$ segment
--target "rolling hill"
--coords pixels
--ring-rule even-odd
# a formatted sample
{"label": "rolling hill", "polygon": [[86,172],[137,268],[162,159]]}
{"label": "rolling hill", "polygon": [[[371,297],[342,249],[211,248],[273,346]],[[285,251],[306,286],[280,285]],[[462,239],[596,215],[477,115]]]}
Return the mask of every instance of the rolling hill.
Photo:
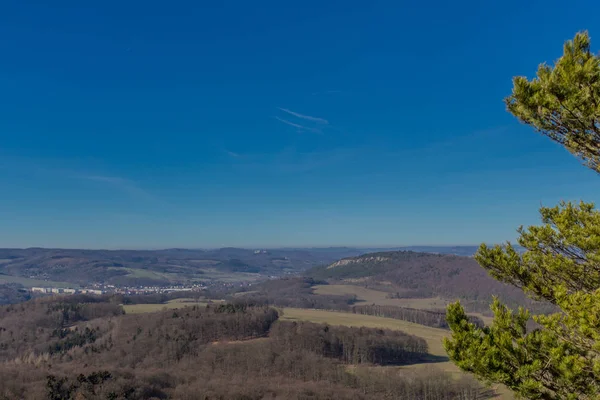
{"label": "rolling hill", "polygon": [[342,259],[325,266],[318,266],[307,271],[306,275],[316,280],[326,280],[330,282],[359,285],[387,292],[390,297],[411,298],[430,298],[461,299],[465,305],[473,311],[487,311],[492,296],[498,296],[511,307],[524,306],[542,312],[548,309],[547,305],[531,301],[523,292],[516,288],[499,282],[489,276],[485,270],[481,268],[473,258],[454,255],[424,253],[409,251],[393,251],[372,253]]}
{"label": "rolling hill", "polygon": [[30,248],[26,249],[0,249],[0,275],[7,277],[20,277],[24,286],[37,286],[30,282],[51,281],[65,282],[77,285],[99,283],[119,285],[161,285],[215,280],[232,281],[245,281],[300,272],[317,265],[330,263],[341,257],[361,254],[361,250],[345,248],[311,250],[307,249],[257,250],[233,248],[225,248],[210,250],[183,249],[147,250],[92,250]]}

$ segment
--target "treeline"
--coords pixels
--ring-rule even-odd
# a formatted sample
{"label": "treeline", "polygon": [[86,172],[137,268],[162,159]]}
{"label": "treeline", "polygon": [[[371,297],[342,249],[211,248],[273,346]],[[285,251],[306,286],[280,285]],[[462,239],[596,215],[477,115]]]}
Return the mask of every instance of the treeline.
{"label": "treeline", "polygon": [[75,334],[76,330],[73,326],[78,323],[106,317],[112,317],[123,315],[123,310],[119,305],[107,303],[104,299],[98,297],[85,295],[46,297],[34,299],[24,303],[14,304],[0,307],[0,361],[10,360],[25,354],[41,354],[47,352],[51,348],[61,349],[65,342],[65,336],[59,332],[67,331],[71,334]]}
{"label": "treeline", "polygon": [[268,341],[207,347],[192,363],[181,362],[169,369],[136,369],[130,368],[114,369],[111,365],[94,369],[71,363],[63,364],[56,368],[44,370],[26,365],[0,365],[0,399],[5,400],[20,398],[36,400],[48,399],[65,400],[86,399],[90,400],[121,399],[137,400],[174,399],[188,400],[227,399],[251,400],[268,399],[302,399],[321,400],[330,399],[365,400],[386,399],[413,400],[482,400],[491,397],[491,392],[481,387],[475,380],[468,377],[457,379],[433,367],[417,371],[355,366],[350,373],[347,367],[333,360],[308,352],[278,352]]}
{"label": "treeline", "polygon": [[[203,350],[203,346],[220,341],[237,341],[265,337],[278,317],[277,311],[269,307],[254,307],[220,305],[216,306],[193,306],[151,314],[151,319],[148,314],[126,315],[113,321],[99,321],[94,323],[99,331],[97,340],[73,350],[70,354],[73,358],[84,360],[87,365],[114,365],[120,368],[170,368],[182,360],[197,357]],[[120,355],[117,361],[112,360],[115,353]]]}
{"label": "treeline", "polygon": [[[29,291],[20,285],[11,283],[12,284],[0,284],[0,305],[8,304],[12,304],[26,301],[31,298]],[[0,281],[2,277],[0,273]]]}
{"label": "treeline", "polygon": [[346,364],[361,364],[368,363],[382,365],[400,365],[421,361],[426,357],[428,349],[426,341],[421,338],[398,331],[378,329],[337,326],[332,326],[307,322],[280,322],[273,327],[270,336],[274,343],[289,351],[309,351],[324,357],[337,359]]}
{"label": "treeline", "polygon": [[[370,315],[398,319],[422,325],[438,328],[449,329],[446,319],[446,315],[445,311],[426,310],[393,306],[371,305],[351,306],[351,312],[357,314]],[[483,327],[484,323],[482,319],[476,316],[469,316],[469,321],[479,327]]]}

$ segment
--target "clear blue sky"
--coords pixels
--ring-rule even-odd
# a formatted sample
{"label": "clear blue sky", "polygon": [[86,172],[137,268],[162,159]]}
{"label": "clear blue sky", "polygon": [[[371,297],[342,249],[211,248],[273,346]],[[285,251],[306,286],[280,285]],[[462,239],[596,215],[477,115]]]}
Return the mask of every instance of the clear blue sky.
{"label": "clear blue sky", "polygon": [[3,1],[0,12],[0,247],[156,248],[163,247],[462,244],[514,240],[518,225],[537,223],[539,204],[553,205],[560,200],[599,200],[600,179],[564,150],[521,124],[506,112],[501,99],[510,93],[512,75],[533,76],[539,62],[555,60],[562,52],[562,43],[584,28],[591,32],[593,49],[600,50],[600,3],[595,1],[378,1],[228,1],[65,1],[59,2]]}

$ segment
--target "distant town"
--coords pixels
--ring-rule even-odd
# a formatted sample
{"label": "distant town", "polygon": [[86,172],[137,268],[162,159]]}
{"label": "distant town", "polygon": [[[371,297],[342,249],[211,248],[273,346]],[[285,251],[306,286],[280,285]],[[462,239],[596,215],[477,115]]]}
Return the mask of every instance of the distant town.
{"label": "distant town", "polygon": [[129,295],[144,294],[169,293],[187,291],[199,291],[207,288],[207,286],[196,284],[189,286],[178,285],[162,287],[158,286],[128,287],[117,287],[113,285],[103,285],[97,284],[90,288],[47,287],[33,287],[29,290],[33,293],[48,294],[88,294],[99,295],[112,293],[117,294],[125,294]]}

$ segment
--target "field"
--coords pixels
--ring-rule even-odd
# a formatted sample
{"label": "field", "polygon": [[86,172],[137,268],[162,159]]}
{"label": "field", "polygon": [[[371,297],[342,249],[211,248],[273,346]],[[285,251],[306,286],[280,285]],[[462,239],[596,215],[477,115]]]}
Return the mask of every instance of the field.
{"label": "field", "polygon": [[[282,320],[294,321],[307,321],[317,323],[326,323],[332,325],[338,325],[360,327],[362,326],[374,328],[395,329],[421,337],[427,341],[432,358],[429,363],[419,364],[401,368],[430,368],[433,362],[436,367],[457,376],[464,373],[448,360],[442,344],[442,339],[449,335],[449,331],[441,329],[429,327],[395,319],[365,315],[309,309],[303,309],[285,308],[281,317]],[[511,393],[505,388],[501,387],[494,388],[498,394],[495,398],[505,400],[514,399]]]}
{"label": "field", "polygon": [[[189,274],[173,272],[160,272],[139,268],[131,268],[125,267],[121,268],[111,267],[110,269],[123,271],[127,271],[126,277],[135,278],[144,278],[172,282],[178,282],[194,280],[212,280],[226,282],[254,281],[261,277],[259,274],[239,272],[231,272],[219,270],[210,264],[199,264],[200,268],[197,269],[198,274]],[[176,267],[185,268],[177,265],[170,265],[171,269]]]}
{"label": "field", "polygon": [[[166,309],[178,309],[183,308],[189,306],[201,306],[203,307],[210,303],[203,301],[197,301],[191,298],[181,298],[172,300],[166,303],[150,304],[131,304],[122,306],[126,314],[133,314],[148,313],[157,312]],[[214,302],[218,303],[218,301],[212,301]]]}
{"label": "field", "polygon": [[124,270],[128,272],[127,276],[135,278],[147,278],[161,280],[168,279],[168,277],[164,274],[159,273],[144,269],[134,268],[108,268],[114,270]]}
{"label": "field", "polygon": [[[439,298],[402,298],[400,299],[388,298],[388,293],[353,285],[314,285],[314,291],[316,294],[329,295],[356,295],[358,299],[356,305],[367,304],[386,305],[421,309],[444,310],[450,301]],[[485,324],[491,324],[493,318],[477,313],[468,313],[471,315],[481,318]]]}
{"label": "field", "polygon": [[204,260],[201,259],[197,260],[187,260],[190,262],[196,263],[196,264],[204,266],[208,265],[211,266],[220,264],[221,262],[217,260]]}
{"label": "field", "polygon": [[8,275],[0,274],[0,284],[7,283],[17,283],[22,285],[25,287],[52,287],[73,288],[77,288],[80,286],[72,283],[50,281],[34,279],[23,277]]}
{"label": "field", "polygon": [[256,281],[261,278],[261,275],[256,273],[238,272],[233,272],[223,271],[216,268],[211,268],[203,267],[202,270],[203,272],[202,279],[209,279],[224,282]]}
{"label": "field", "polygon": [[[301,320],[319,323],[325,323],[333,325],[339,325],[361,327],[396,329],[421,337],[427,341],[430,351],[433,356],[446,358],[445,352],[442,346],[442,339],[450,333],[446,330],[430,327],[396,319],[342,312],[336,312],[320,310],[306,309],[284,308],[281,320]],[[454,370],[458,371],[454,365],[447,360],[437,364],[441,367],[448,370]]]}
{"label": "field", "polygon": [[359,300],[357,303],[398,306],[403,307],[426,309],[444,309],[449,302],[439,298],[431,298],[415,299],[411,298],[399,299],[387,298],[388,293],[353,285],[314,285],[314,291],[316,294],[329,295],[356,295]]}

